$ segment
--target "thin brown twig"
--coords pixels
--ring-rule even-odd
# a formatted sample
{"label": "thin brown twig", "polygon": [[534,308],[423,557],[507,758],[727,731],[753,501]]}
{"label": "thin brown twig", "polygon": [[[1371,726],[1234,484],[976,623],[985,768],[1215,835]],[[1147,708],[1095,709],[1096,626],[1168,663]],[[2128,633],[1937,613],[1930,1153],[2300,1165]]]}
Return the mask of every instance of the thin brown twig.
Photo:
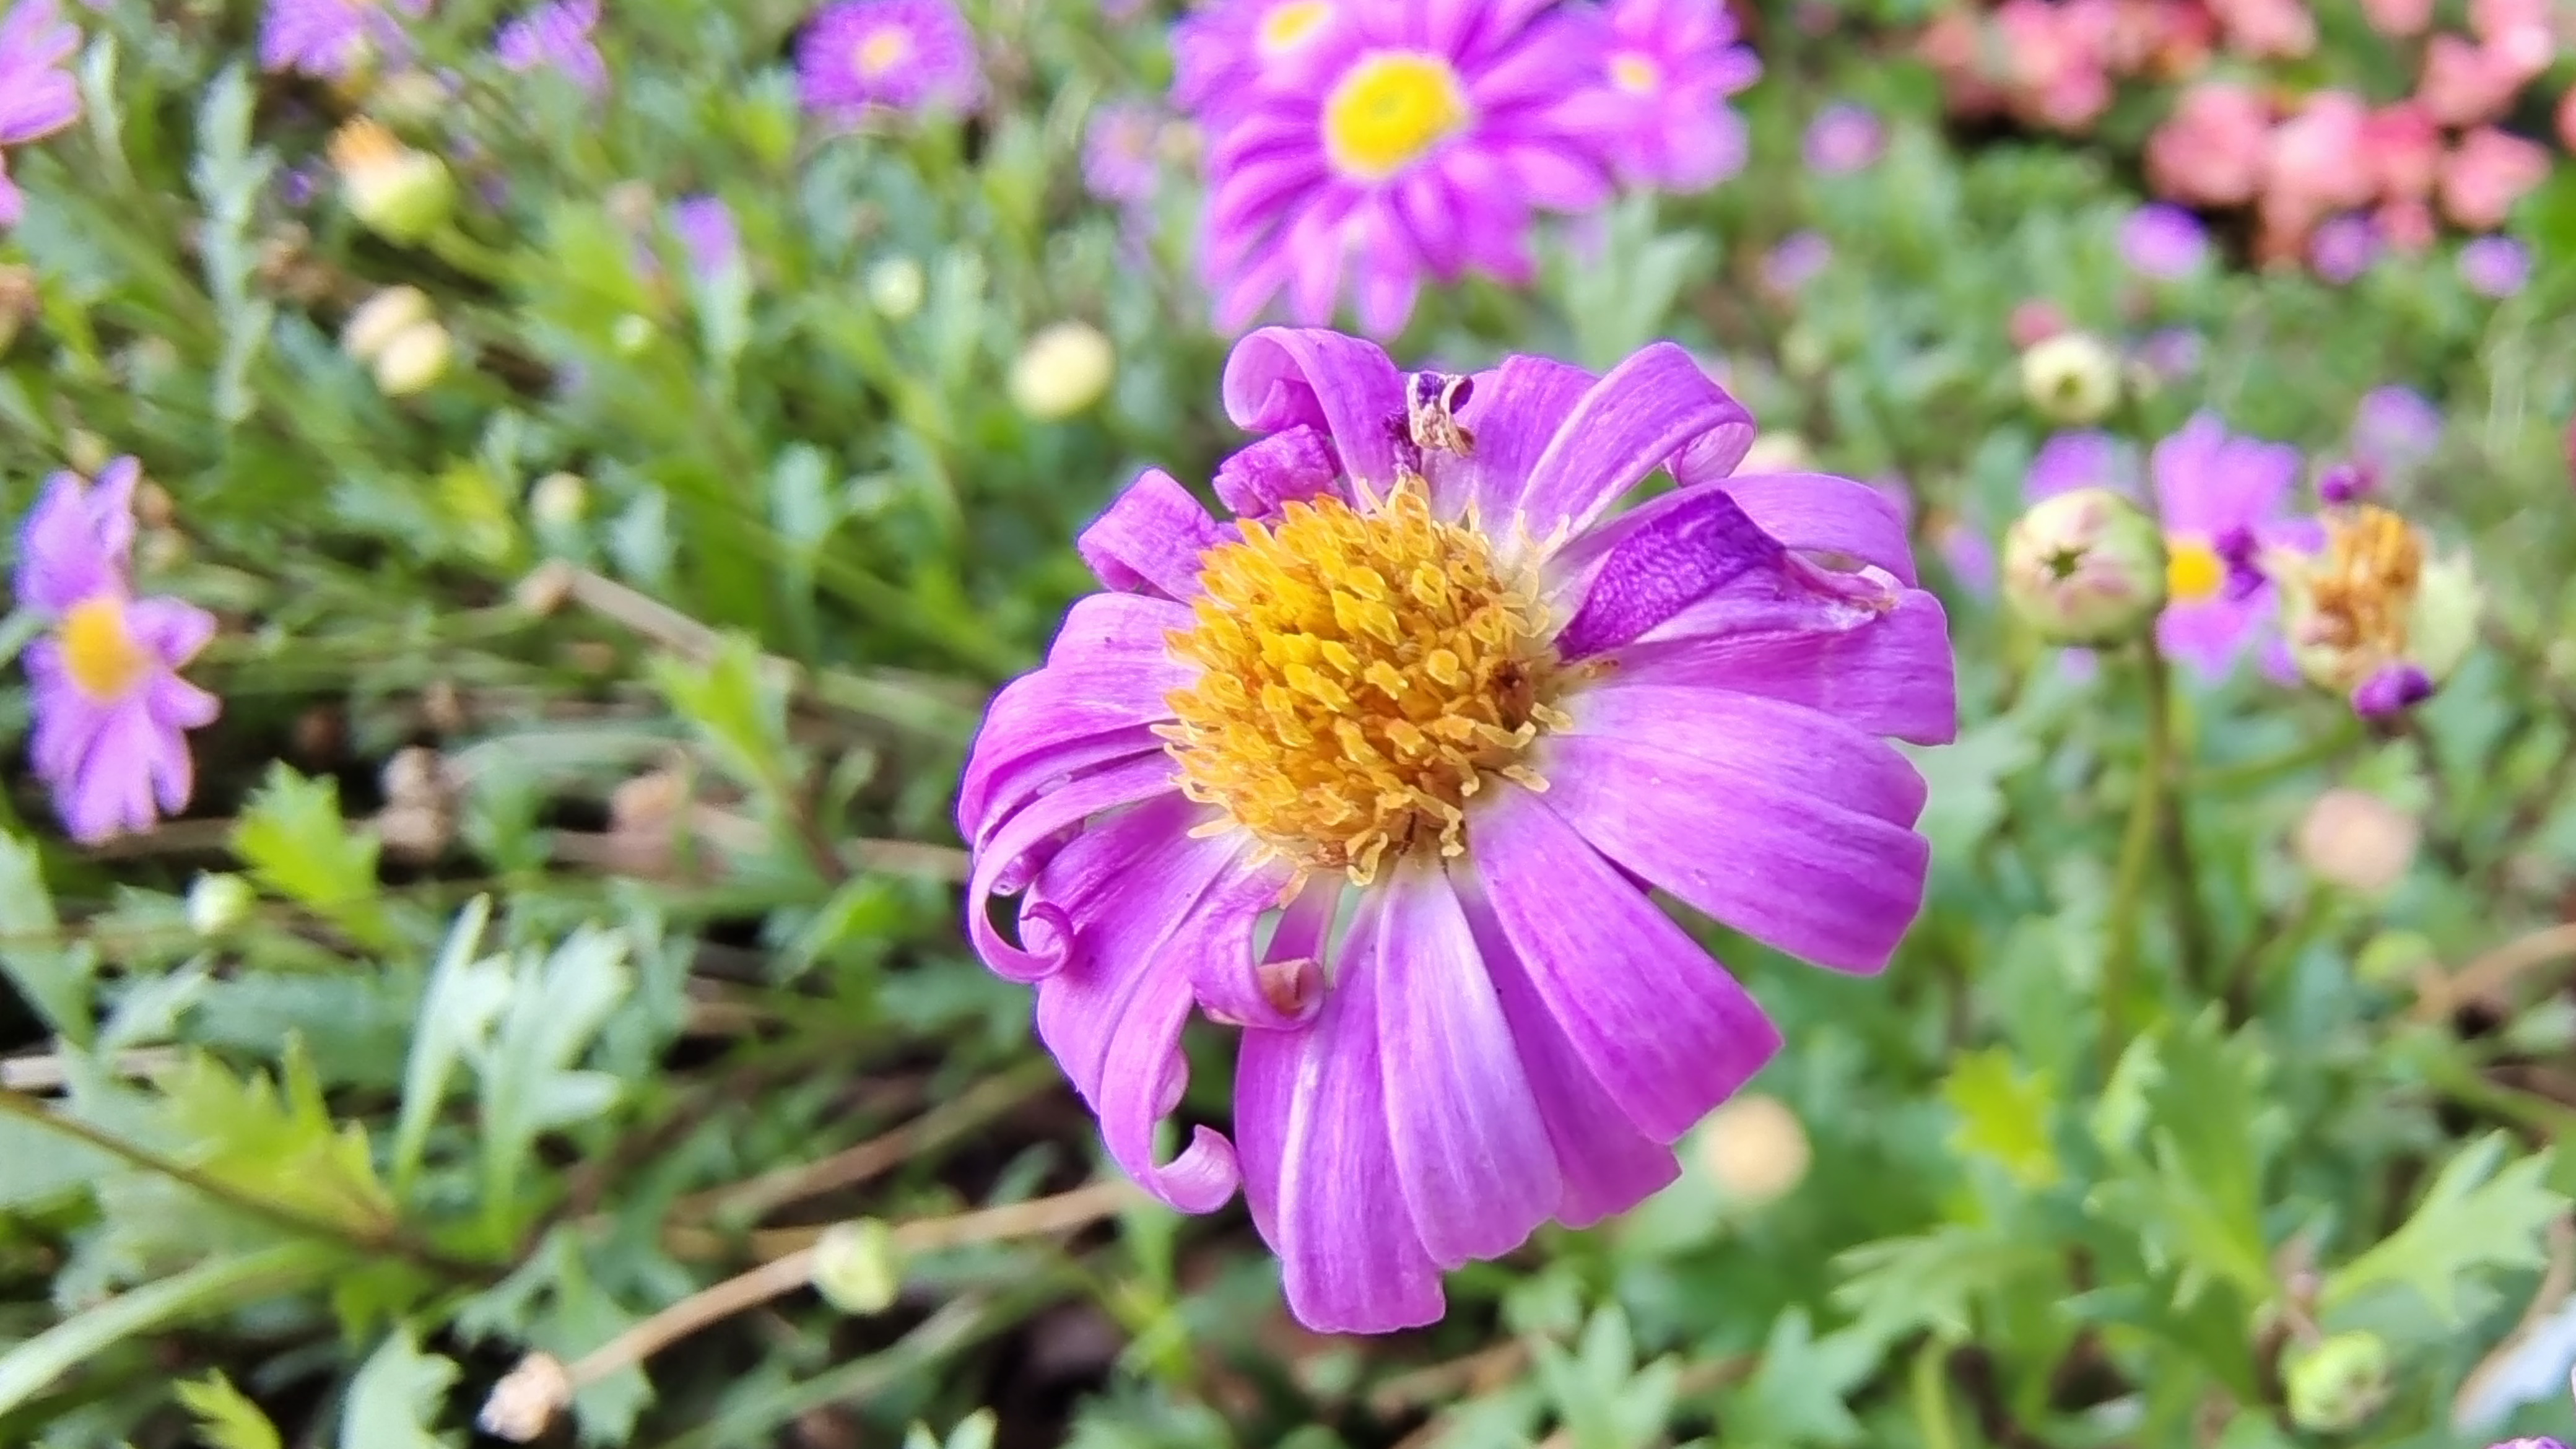
{"label": "thin brown twig", "polygon": [[[59,1053],[42,1053],[0,1060],[0,1089],[29,1093],[57,1090],[68,1084],[69,1072],[64,1059]],[[148,1047],[119,1052],[105,1067],[113,1076],[146,1080],[177,1068],[184,1059],[182,1051],[172,1047]]]}
{"label": "thin brown twig", "polygon": [[2566,923],[2529,933],[2485,952],[2452,973],[2429,968],[2418,976],[2416,1015],[2423,1020],[2441,1020],[2465,1003],[2493,999],[2521,972],[2576,953],[2576,923]]}
{"label": "thin brown twig", "polygon": [[1514,1338],[1459,1357],[1391,1376],[1372,1390],[1368,1401],[1371,1411],[1382,1418],[1393,1417],[1410,1409],[1426,1407],[1498,1384],[1520,1371],[1530,1358],[1527,1342]]}

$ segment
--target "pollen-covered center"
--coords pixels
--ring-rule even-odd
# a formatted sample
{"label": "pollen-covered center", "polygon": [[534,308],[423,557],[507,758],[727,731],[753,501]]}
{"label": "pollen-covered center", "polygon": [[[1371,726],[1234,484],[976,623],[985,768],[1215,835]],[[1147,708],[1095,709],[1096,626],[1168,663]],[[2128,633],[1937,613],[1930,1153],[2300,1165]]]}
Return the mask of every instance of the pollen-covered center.
{"label": "pollen-covered center", "polygon": [[1220,807],[1276,853],[1310,870],[1343,870],[1362,885],[1406,849],[1463,850],[1464,805],[1496,775],[1545,788],[1518,759],[1541,731],[1568,723],[1548,702],[1555,673],[1546,609],[1526,582],[1498,568],[1486,539],[1471,527],[1436,520],[1417,487],[1407,485],[1372,513],[1330,497],[1288,505],[1276,526],[1246,520],[1240,540],[1211,550],[1204,560],[1194,628],[1170,636],[1173,653],[1203,670],[1199,680],[1168,699],[1179,722],[1165,729],[1185,795]]}
{"label": "pollen-covered center", "polygon": [[143,678],[150,659],[130,628],[122,602],[103,594],[75,604],[61,619],[58,637],[65,674],[80,691],[97,703],[111,703],[128,696]]}
{"label": "pollen-covered center", "polygon": [[1464,126],[1470,117],[1470,104],[1462,78],[1446,59],[1429,53],[1390,51],[1373,54],[1358,62],[1325,99],[1322,116],[1323,143],[1329,160],[1345,175],[1361,181],[1382,181],[1405,169]]}
{"label": "pollen-covered center", "polygon": [[2169,596],[2177,602],[2196,602],[2206,600],[2218,594],[2227,579],[2226,565],[2210,542],[2195,538],[2168,538],[2167,579]]}

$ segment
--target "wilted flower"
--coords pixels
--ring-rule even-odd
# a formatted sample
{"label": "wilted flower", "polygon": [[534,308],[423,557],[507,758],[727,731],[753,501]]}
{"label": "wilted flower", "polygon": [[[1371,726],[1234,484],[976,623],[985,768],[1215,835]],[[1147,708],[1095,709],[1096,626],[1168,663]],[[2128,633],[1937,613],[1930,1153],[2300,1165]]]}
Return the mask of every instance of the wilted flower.
{"label": "wilted flower", "polygon": [[428,12],[430,0],[281,0],[270,0],[261,28],[259,43],[261,67],[272,72],[293,72],[334,80],[346,77],[379,54],[399,52],[405,42],[400,17],[416,17]]}
{"label": "wilted flower", "polygon": [[670,228],[679,241],[692,274],[702,280],[712,278],[742,263],[743,247],[733,212],[722,198],[708,193],[676,200],[670,211]]}
{"label": "wilted flower", "polygon": [[2253,201],[2264,177],[2271,120],[2266,103],[2252,90],[2232,82],[2202,81],[2183,90],[2172,113],[2151,133],[2144,156],[2150,181],[2159,195],[2192,205],[2233,206]]}
{"label": "wilted flower", "polygon": [[1290,317],[1309,324],[1330,321],[1347,282],[1363,331],[1389,337],[1405,326],[1424,281],[1453,282],[1474,271],[1521,283],[1534,275],[1528,236],[1535,211],[1582,212],[1604,201],[1611,187],[1589,103],[1598,58],[1581,16],[1486,0],[1461,0],[1431,44],[1423,39],[1419,15],[1400,5],[1342,11],[1301,61],[1302,84],[1263,92],[1214,142],[1209,164],[1204,263],[1219,327],[1230,332],[1251,323],[1284,290]]}
{"label": "wilted flower", "polygon": [[[75,81],[62,64],[80,47],[80,31],[61,20],[55,0],[16,0],[0,17],[0,148],[24,144],[49,136],[71,125],[80,113]],[[7,176],[5,151],[0,151],[0,229],[16,225],[23,213],[23,197]]]}
{"label": "wilted flower", "polygon": [[1611,133],[1611,157],[1624,179],[1681,193],[1701,190],[1740,171],[1749,149],[1743,119],[1726,102],[1760,76],[1761,66],[1749,48],[1739,45],[1735,18],[1723,0],[1613,0],[1602,13],[1606,29],[1602,92],[1619,118]]}
{"label": "wilted flower", "polygon": [[1026,415],[1042,420],[1056,420],[1073,415],[1097,402],[1107,389],[1115,370],[1115,351],[1109,339],[1095,327],[1077,320],[1050,324],[1031,337],[1014,362],[1008,386],[1014,402]]}
{"label": "wilted flower", "polygon": [[2117,358],[2099,341],[2087,333],[2068,330],[2045,339],[2021,353],[2020,370],[2024,393],[2034,409],[2054,422],[2081,426],[2101,420],[2119,400],[2119,368]]}
{"label": "wilted flower", "polygon": [[2256,561],[2268,550],[2285,553],[2315,544],[2314,525],[2282,517],[2302,469],[2300,454],[2291,445],[2229,435],[2217,416],[2203,411],[2155,446],[2149,463],[2167,549],[2169,603],[2158,622],[2159,647],[2169,657],[2181,659],[2209,679],[2223,678],[2276,610],[2276,595]]}
{"label": "wilted flower", "polygon": [[34,772],[48,785],[68,832],[84,844],[151,827],[159,815],[184,810],[193,792],[193,765],[184,732],[209,724],[220,710],[216,698],[177,676],[216,632],[213,615],[174,598],[134,596],[129,561],[136,530],[132,501],[141,470],[128,456],[108,463],[93,486],[69,471],[54,473],[21,528],[15,586],[18,606],[46,619],[50,632],[28,645],[23,658],[33,690],[34,731],[29,753]]}
{"label": "wilted flower", "polygon": [[2147,276],[2165,280],[2177,280],[2190,275],[2205,263],[2209,249],[2207,230],[2193,212],[2168,203],[2150,203],[2135,210],[2123,224],[2119,238],[2123,257],[2133,269]]}
{"label": "wilted flower", "polygon": [[798,43],[800,93],[807,108],[846,123],[858,121],[875,109],[909,112],[942,109],[971,113],[983,103],[984,83],[972,30],[948,0],[838,0],[814,14]]}
{"label": "wilted flower", "polygon": [[1836,102],[1824,108],[1810,123],[1803,138],[1803,155],[1808,168],[1821,174],[1845,174],[1876,164],[1885,150],[1886,126],[1872,110],[1851,102]]}
{"label": "wilted flower", "polygon": [[2049,643],[2099,648],[2142,636],[2165,600],[2167,567],[2163,546],[2153,521],[2128,498],[2106,487],[2084,487],[2046,497],[2033,504],[2005,535],[2000,584],[2007,603]]}
{"label": "wilted flower", "polygon": [[591,36],[601,14],[602,0],[551,0],[503,26],[495,39],[495,57],[508,69],[521,72],[544,68],[557,70],[581,88],[595,93],[606,88],[608,77],[604,60]]}
{"label": "wilted flower", "polygon": [[2488,236],[2472,240],[2463,247],[2459,259],[2459,270],[2464,281],[2472,291],[2492,299],[2501,299],[2518,293],[2528,281],[2532,264],[2530,253],[2522,243],[2503,236]]}
{"label": "wilted flower", "polygon": [[[1919,590],[1895,508],[1868,485],[1831,477],[1733,477],[1753,425],[1682,347],[1656,342],[1602,376],[1525,355],[1468,378],[1402,373],[1373,345],[1325,331],[1262,329],[1235,346],[1222,391],[1233,420],[1265,435],[1220,467],[1214,486],[1240,520],[1221,524],[1169,475],[1149,470],[1078,541],[1110,591],[1076,603],[1043,668],[1002,690],[978,734],[961,789],[959,824],[974,853],[966,926],[990,967],[1038,987],[1037,1029],[1100,1120],[1110,1155],[1157,1197],[1184,1211],[1212,1211],[1241,1183],[1257,1230],[1280,1254],[1290,1311],[1318,1331],[1388,1331],[1439,1318],[1442,1270],[1511,1251],[1549,1217],[1581,1226],[1627,1209],[1677,1176],[1672,1145],[1752,1076],[1780,1041],[1756,1004],[1646,894],[1658,888],[1777,948],[1841,970],[1879,970],[1919,908],[1925,877],[1921,777],[1882,737],[1939,742],[1955,733],[1954,676],[1939,605]],[[1186,1085],[1180,1036],[1193,1007],[1242,1026],[1231,1141],[1201,1126],[1175,1162],[1156,1161],[1155,1131]],[[1610,506],[1664,466],[1680,486],[1616,518]],[[1015,943],[989,912],[1002,894],[1020,894]]]}
{"label": "wilted flower", "polygon": [[1151,200],[1159,185],[1161,134],[1164,119],[1155,106],[1127,99],[1106,104],[1093,113],[1086,130],[1082,154],[1084,184],[1096,199],[1132,207]]}
{"label": "wilted flower", "polygon": [[2487,231],[2502,227],[2515,203],[2549,176],[2550,154],[2536,142],[2487,126],[2467,133],[2443,163],[2439,187],[2443,210],[2456,224],[2473,231]]}
{"label": "wilted flower", "polygon": [[2301,676],[2318,686],[2346,694],[2358,714],[2375,717],[2396,713],[2430,696],[2473,647],[2481,603],[2473,569],[2464,554],[2438,558],[2420,529],[2390,509],[2367,501],[2326,510],[2321,550],[2272,549],[2264,564],[2280,588],[2288,643]]}
{"label": "wilted flower", "polygon": [[329,156],[341,179],[344,202],[353,218],[387,240],[404,245],[417,243],[444,226],[451,216],[456,193],[452,176],[437,156],[404,145],[385,127],[363,116],[345,123],[329,140]]}
{"label": "wilted flower", "polygon": [[1220,126],[1295,74],[1332,34],[1345,7],[1341,0],[1209,0],[1174,25],[1171,38],[1175,71],[1171,98],[1175,106],[1204,121]]}

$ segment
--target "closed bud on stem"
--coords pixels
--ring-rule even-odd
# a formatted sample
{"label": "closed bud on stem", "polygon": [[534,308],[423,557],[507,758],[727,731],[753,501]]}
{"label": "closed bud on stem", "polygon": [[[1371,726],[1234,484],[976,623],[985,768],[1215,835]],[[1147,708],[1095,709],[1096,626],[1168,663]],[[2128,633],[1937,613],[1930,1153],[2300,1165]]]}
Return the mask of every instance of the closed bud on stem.
{"label": "closed bud on stem", "polygon": [[875,1218],[837,1223],[826,1229],[816,1244],[811,1278],[816,1291],[837,1309],[852,1316],[867,1316],[882,1312],[896,1301],[902,1282],[901,1253],[887,1224]]}
{"label": "closed bud on stem", "polygon": [[2056,495],[2034,504],[2005,535],[2001,585],[2008,604],[2048,642],[2065,646],[2104,647],[2141,637],[2151,628],[2167,597],[2168,567],[2164,541],[2154,521],[2127,498],[2108,488],[2092,487]]}
{"label": "closed bud on stem", "polygon": [[255,903],[254,889],[239,875],[227,873],[200,874],[192,884],[186,897],[185,910],[191,929],[203,937],[224,934],[247,919]]}
{"label": "closed bud on stem", "polygon": [[449,223],[455,200],[455,183],[447,168],[436,156],[406,146],[381,124],[362,117],[346,123],[331,139],[328,152],[341,181],[344,201],[352,216],[372,232],[399,245],[415,245]]}
{"label": "closed bud on stem", "polygon": [[2070,331],[2051,334],[2023,351],[2020,366],[2024,393],[2034,410],[2050,420],[2067,426],[2086,426],[2102,420],[2119,401],[2121,368],[2118,358],[2100,341],[2084,332]]}
{"label": "closed bud on stem", "polygon": [[1785,1196],[1802,1182],[1813,1159],[1810,1141],[1797,1114],[1774,1096],[1747,1093],[1722,1104],[1699,1130],[1700,1158],[1711,1179],[1730,1200],[1748,1206],[1761,1206]]}
{"label": "closed bud on stem", "polygon": [[2352,1430],[2370,1418],[2388,1395],[2391,1363],[2388,1347],[2375,1333],[2356,1331],[2332,1335],[2313,1343],[2293,1345],[2284,1356],[2283,1373],[2291,1418],[2299,1428],[2314,1433],[2334,1434]]}
{"label": "closed bud on stem", "polygon": [[586,512],[587,494],[586,480],[580,474],[559,470],[540,479],[531,488],[528,505],[531,516],[543,527],[566,529],[579,525]]}
{"label": "closed bud on stem", "polygon": [[424,391],[444,377],[452,360],[453,348],[451,336],[436,321],[421,321],[406,326],[391,334],[373,360],[373,375],[379,390],[389,397],[409,397]]}
{"label": "closed bud on stem", "polygon": [[918,312],[926,296],[926,278],[919,263],[907,257],[895,257],[873,264],[866,273],[865,288],[871,303],[883,316],[896,321],[907,320]]}
{"label": "closed bud on stem", "polygon": [[1068,418],[1093,405],[1104,395],[1114,375],[1116,359],[1111,341],[1094,326],[1069,320],[1045,327],[1028,340],[1010,371],[1009,390],[1015,405],[1026,415],[1042,422]]}
{"label": "closed bud on stem", "polygon": [[396,334],[413,325],[433,320],[432,304],[428,296],[418,288],[402,284],[375,292],[350,313],[342,328],[341,341],[343,352],[360,362],[372,363],[379,357]]}

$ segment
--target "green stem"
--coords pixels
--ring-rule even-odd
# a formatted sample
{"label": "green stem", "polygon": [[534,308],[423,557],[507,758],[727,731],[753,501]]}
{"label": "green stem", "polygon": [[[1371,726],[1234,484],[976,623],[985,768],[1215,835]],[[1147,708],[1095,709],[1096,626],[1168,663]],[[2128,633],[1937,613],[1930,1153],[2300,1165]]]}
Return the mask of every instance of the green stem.
{"label": "green stem", "polygon": [[512,267],[507,255],[472,239],[451,223],[430,234],[424,242],[425,248],[442,261],[462,272],[497,287],[505,287],[510,280]]}
{"label": "green stem", "polygon": [[2211,990],[2215,953],[2207,918],[2197,895],[2198,876],[2186,817],[2188,793],[2172,789],[2169,777],[2179,770],[2173,739],[2170,670],[2160,651],[2151,642],[2144,647],[2150,762],[2156,768],[2159,836],[2180,952],[2179,977],[2196,996]]}
{"label": "green stem", "polygon": [[2366,738],[2358,717],[2347,717],[2335,728],[2319,738],[2259,759],[2192,773],[2189,788],[2196,794],[2229,793],[2265,783],[2336,759]]}
{"label": "green stem", "polygon": [[279,1245],[237,1257],[214,1259],[107,1300],[58,1324],[0,1357],[0,1416],[9,1413],[65,1375],[123,1341],[194,1315],[223,1311],[326,1277],[343,1256],[308,1241]]}
{"label": "green stem", "polygon": [[2115,1070],[2129,1039],[2128,1000],[2133,991],[2139,945],[2139,917],[2150,858],[2158,831],[2163,787],[2169,766],[2171,739],[2166,677],[2152,640],[2139,644],[2146,659],[2148,716],[2143,755],[2135,775],[2130,813],[2116,865],[2112,896],[2106,918],[2106,955],[2101,981],[2101,1066],[2106,1077]]}
{"label": "green stem", "polygon": [[1949,1403],[1947,1378],[1949,1346],[1936,1337],[1926,1341],[1915,1355],[1910,1376],[1912,1406],[1920,1441],[1928,1449],[1957,1449],[1957,1437]]}

